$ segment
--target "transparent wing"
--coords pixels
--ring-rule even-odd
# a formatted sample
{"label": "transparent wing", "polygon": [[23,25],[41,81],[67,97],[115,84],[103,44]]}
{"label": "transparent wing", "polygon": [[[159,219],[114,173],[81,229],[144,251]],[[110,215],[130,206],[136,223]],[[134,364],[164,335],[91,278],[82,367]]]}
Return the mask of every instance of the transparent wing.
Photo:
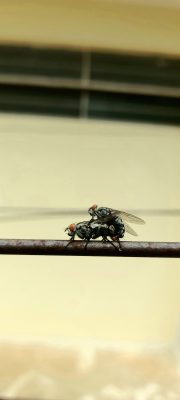
{"label": "transparent wing", "polygon": [[137,224],[145,224],[145,221],[142,219],[132,214],[121,211],[118,212],[120,213],[116,215],[120,215],[123,221],[126,221]]}
{"label": "transparent wing", "polygon": [[134,236],[138,236],[138,234],[125,222],[124,221],[125,231]]}

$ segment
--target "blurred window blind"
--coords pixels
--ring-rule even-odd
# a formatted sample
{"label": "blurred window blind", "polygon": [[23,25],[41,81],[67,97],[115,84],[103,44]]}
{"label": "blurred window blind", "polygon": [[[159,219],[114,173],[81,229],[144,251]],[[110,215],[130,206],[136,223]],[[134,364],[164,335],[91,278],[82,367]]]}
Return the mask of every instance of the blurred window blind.
{"label": "blurred window blind", "polygon": [[10,46],[0,46],[0,110],[31,113],[50,114],[65,116],[122,120],[132,120],[180,124],[180,59],[157,56],[130,54],[101,53],[66,49]]}

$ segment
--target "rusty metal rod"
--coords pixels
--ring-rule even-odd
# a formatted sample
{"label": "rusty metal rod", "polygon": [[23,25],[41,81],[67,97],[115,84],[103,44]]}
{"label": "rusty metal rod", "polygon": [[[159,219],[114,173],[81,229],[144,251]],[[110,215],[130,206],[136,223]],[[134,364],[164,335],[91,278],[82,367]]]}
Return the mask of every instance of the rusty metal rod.
{"label": "rusty metal rod", "polygon": [[180,257],[180,242],[148,242],[122,241],[120,252],[116,243],[117,249],[110,243],[104,243],[100,241],[90,241],[86,248],[86,242],[79,240],[72,242],[66,247],[69,241],[63,240],[41,240],[7,239],[0,239],[0,254],[29,255],[70,256],[87,256],[134,257],[157,257],[176,258]]}

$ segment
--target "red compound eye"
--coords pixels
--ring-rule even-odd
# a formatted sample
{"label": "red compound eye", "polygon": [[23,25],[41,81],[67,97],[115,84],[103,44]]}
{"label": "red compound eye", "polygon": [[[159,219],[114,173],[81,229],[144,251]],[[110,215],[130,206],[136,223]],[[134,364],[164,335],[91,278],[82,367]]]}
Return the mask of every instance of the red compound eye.
{"label": "red compound eye", "polygon": [[94,210],[97,208],[97,205],[95,204],[91,206],[91,209]]}
{"label": "red compound eye", "polygon": [[75,224],[70,224],[69,228],[71,232],[74,232],[75,228]]}

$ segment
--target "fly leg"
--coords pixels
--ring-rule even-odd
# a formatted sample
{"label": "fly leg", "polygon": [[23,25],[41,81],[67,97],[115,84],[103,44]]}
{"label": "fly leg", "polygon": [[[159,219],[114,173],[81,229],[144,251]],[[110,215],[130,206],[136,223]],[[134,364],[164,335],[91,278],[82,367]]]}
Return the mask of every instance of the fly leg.
{"label": "fly leg", "polygon": [[92,217],[88,222],[88,226],[89,225],[96,220],[95,219],[95,218]]}
{"label": "fly leg", "polygon": [[87,247],[89,243],[92,238],[93,234],[93,231],[91,227],[90,226],[90,230],[89,231],[87,235],[86,233],[85,242],[84,250],[87,251]]}
{"label": "fly leg", "polygon": [[74,241],[74,236],[76,235],[73,235],[65,247],[64,250]]}
{"label": "fly leg", "polygon": [[[121,243],[119,239],[116,239],[115,241],[118,245],[118,250],[119,252],[122,251]],[[117,250],[117,247],[116,248]]]}
{"label": "fly leg", "polygon": [[107,237],[103,237],[102,242],[107,242],[111,244],[116,250],[117,251],[119,252],[119,250],[115,244],[114,245],[113,241],[109,240]]}
{"label": "fly leg", "polygon": [[90,241],[90,239],[87,239],[85,242],[84,250],[87,251],[87,247]]}

